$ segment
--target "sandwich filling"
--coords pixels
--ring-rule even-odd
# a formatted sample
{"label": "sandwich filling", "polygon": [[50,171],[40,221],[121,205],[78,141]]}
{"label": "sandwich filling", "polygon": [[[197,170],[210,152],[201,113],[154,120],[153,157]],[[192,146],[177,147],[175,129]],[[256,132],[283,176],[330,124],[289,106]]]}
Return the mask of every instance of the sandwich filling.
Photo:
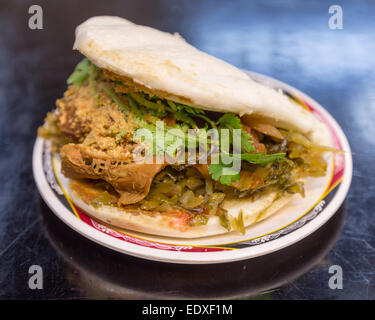
{"label": "sandwich filling", "polygon": [[[327,164],[322,155],[326,151],[335,151],[328,147],[315,145],[306,137],[300,133],[279,128],[262,119],[246,115],[241,117],[233,113],[223,113],[207,111],[191,106],[191,101],[185,97],[174,97],[164,91],[154,91],[129,79],[99,68],[85,58],[77,66],[67,82],[69,86],[63,97],[56,102],[57,110],[48,114],[44,126],[39,128],[39,135],[51,139],[53,147],[60,155],[63,175],[71,179],[71,188],[84,202],[95,207],[107,205],[135,214],[164,215],[178,218],[182,226],[186,227],[206,224],[211,215],[219,216],[221,224],[228,229],[244,230],[241,213],[236,221],[231,221],[222,205],[225,199],[248,198],[254,200],[267,193],[276,192],[278,198],[288,193],[297,193],[304,197],[303,179],[309,176],[318,177],[326,175]],[[199,161],[202,150],[198,138],[202,134],[207,134],[211,130],[218,130],[220,139],[215,140],[208,136],[205,161]],[[225,162],[225,155],[240,162],[240,170],[231,170],[231,165]],[[140,149],[141,155],[153,160],[140,163],[133,156]],[[141,129],[147,129],[151,134],[140,140],[136,132]],[[184,161],[192,154],[185,151],[193,151],[194,162]],[[163,132],[163,144],[159,141],[158,130]],[[221,132],[228,132],[228,138],[223,140]],[[221,153],[212,150],[226,150]],[[167,133],[175,128],[172,135]]]}

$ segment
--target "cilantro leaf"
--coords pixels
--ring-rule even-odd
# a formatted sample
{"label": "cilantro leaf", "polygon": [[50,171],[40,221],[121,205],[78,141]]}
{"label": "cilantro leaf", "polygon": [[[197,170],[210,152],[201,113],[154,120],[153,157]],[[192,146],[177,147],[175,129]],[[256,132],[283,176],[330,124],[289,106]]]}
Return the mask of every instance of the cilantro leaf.
{"label": "cilantro leaf", "polygon": [[[219,162],[210,164],[209,168],[209,172],[213,180],[218,181],[222,184],[230,186],[233,181],[238,181],[240,178],[240,171],[231,168],[231,164],[225,165],[222,161],[220,155]],[[282,160],[286,155],[285,153],[281,153],[265,155],[262,153],[257,153],[253,154],[247,153],[242,154],[233,154],[232,157],[236,157],[238,159],[250,162],[248,163],[265,165],[266,164],[271,163],[277,160]],[[227,173],[224,175],[224,167]]]}
{"label": "cilantro leaf", "polygon": [[155,116],[160,117],[165,117],[167,114],[167,108],[165,104],[163,104],[161,100],[157,100],[157,102],[153,102],[148,95],[138,92],[136,93],[129,93],[130,97],[134,99],[138,104],[138,105],[143,106],[149,109],[149,112]]}
{"label": "cilantro leaf", "polygon": [[241,130],[241,150],[237,150],[239,151],[244,152],[251,152],[256,151],[254,145],[253,140],[250,134],[249,135],[246,131],[242,130],[241,120],[240,119],[236,114],[232,113],[227,113],[222,116],[222,117],[218,119],[217,124],[218,125],[220,129],[226,128],[230,130],[230,140],[232,144],[233,142],[233,129],[237,129]]}
{"label": "cilantro leaf", "polygon": [[195,128],[197,128],[197,125],[195,121],[186,113],[182,110],[177,110],[179,111],[174,112],[174,116],[176,121],[181,121],[186,123],[192,127]]}
{"label": "cilantro leaf", "polygon": [[129,95],[127,95],[128,102],[130,106],[133,110],[136,115],[140,118],[142,118],[142,113],[138,106],[136,101]]}
{"label": "cilantro leaf", "polygon": [[85,79],[89,76],[89,70],[88,70],[91,63],[87,58],[85,58],[79,62],[76,66],[72,74],[71,74],[67,80],[67,84],[70,85],[78,85],[82,84]]}
{"label": "cilantro leaf", "polygon": [[116,104],[120,106],[120,108],[123,113],[127,113],[129,111],[128,107],[122,99],[108,86],[104,86],[103,90]]}
{"label": "cilantro leaf", "polygon": [[[209,169],[209,173],[210,173],[213,180],[218,181],[222,184],[227,185],[229,186],[232,182],[233,181],[238,181],[240,178],[240,172],[237,170],[230,170],[231,165],[225,165],[221,160],[221,156],[219,159],[219,163],[215,164],[210,164]],[[229,170],[229,174],[224,174],[224,168],[226,168],[228,173]]]}
{"label": "cilantro leaf", "polygon": [[99,96],[96,85],[96,79],[101,70],[96,66],[94,64],[90,63],[88,70],[89,80],[93,90],[95,100],[97,105],[99,105]]}
{"label": "cilantro leaf", "polygon": [[251,135],[246,132],[247,131],[242,130],[241,133],[241,150],[247,152],[252,152],[256,151]]}
{"label": "cilantro leaf", "polygon": [[191,107],[186,105],[180,104],[178,102],[177,107],[178,105],[178,109],[183,110],[190,114],[194,115],[203,114],[205,113],[204,110],[196,108]]}
{"label": "cilantro leaf", "polygon": [[211,125],[212,128],[216,128],[216,126],[215,122],[210,119],[206,116],[202,114],[196,114],[195,116],[204,120]]}
{"label": "cilantro leaf", "polygon": [[[152,153],[148,149],[148,155],[167,155],[171,157],[175,157],[178,149],[185,144],[188,139],[194,139],[192,143],[196,143],[196,137],[189,135],[183,131],[182,127],[177,126],[174,128],[164,125],[164,133],[162,130],[162,140],[157,139],[156,133],[157,129],[162,129],[157,126],[161,123],[157,124],[149,124],[143,127],[151,132],[151,136],[144,136],[143,142],[153,147]],[[169,131],[172,129],[177,129],[181,130],[180,132],[175,130],[176,131]],[[139,141],[141,140],[135,137],[134,141]],[[135,135],[137,134],[135,131]]]}
{"label": "cilantro leaf", "polygon": [[225,113],[222,117],[218,119],[217,124],[218,125],[222,128],[235,129],[239,129],[243,128],[241,126],[240,119],[233,113]]}
{"label": "cilantro leaf", "polygon": [[185,105],[179,103],[175,103],[169,100],[167,100],[168,105],[173,109],[171,110],[174,114],[176,120],[178,121],[182,121],[190,125],[190,126],[194,128],[198,128],[197,124],[196,123],[193,119],[192,117],[198,117],[203,119],[207,122],[211,124],[211,126],[214,126],[214,122],[204,115],[205,114],[204,110],[199,109],[195,108]]}

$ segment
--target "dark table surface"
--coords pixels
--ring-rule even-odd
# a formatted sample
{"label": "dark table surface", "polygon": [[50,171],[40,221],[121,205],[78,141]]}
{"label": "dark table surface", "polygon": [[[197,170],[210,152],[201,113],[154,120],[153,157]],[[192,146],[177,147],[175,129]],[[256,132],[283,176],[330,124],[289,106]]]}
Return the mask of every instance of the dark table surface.
{"label": "dark table surface", "polygon": [[[0,276],[0,298],[32,299],[111,298],[137,299],[150,298],[249,298],[272,299],[375,299],[375,221],[373,214],[375,207],[375,89],[375,1],[369,1],[284,1],[46,1],[8,1],[0,1]],[[32,177],[31,156],[37,128],[42,122],[45,114],[54,107],[55,99],[61,97],[66,87],[65,81],[80,57],[72,48],[75,26],[87,18],[96,15],[119,15],[138,23],[181,34],[189,42],[201,49],[240,67],[275,77],[307,93],[323,105],[335,118],[346,133],[353,151],[354,169],[352,185],[344,205],[326,225],[299,243],[270,255],[246,261],[215,265],[179,265],[151,262],[116,253],[93,243],[71,230],[55,217],[41,199]],[[38,3],[43,9],[43,30],[29,30],[28,25],[28,7]],[[44,290],[31,290],[28,286],[30,265],[40,265],[44,269]],[[328,25],[329,17],[328,9],[334,3],[343,8],[343,30],[331,30]],[[343,289],[331,290],[328,285],[330,265],[340,265],[343,271]]]}

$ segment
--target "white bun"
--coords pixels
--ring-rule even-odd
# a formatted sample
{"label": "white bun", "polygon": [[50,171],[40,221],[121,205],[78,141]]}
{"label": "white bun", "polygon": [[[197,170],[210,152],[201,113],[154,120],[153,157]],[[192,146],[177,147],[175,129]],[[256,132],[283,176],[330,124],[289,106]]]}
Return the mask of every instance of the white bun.
{"label": "white bun", "polygon": [[204,109],[222,112],[233,112],[241,115],[252,114],[270,119],[279,126],[299,131],[307,135],[315,142],[321,144],[327,144],[328,133],[325,127],[309,112],[290,101],[288,97],[273,89],[255,82],[247,74],[235,67],[221,60],[200,51],[187,43],[180,35],[167,33],[145,26],[137,25],[123,18],[110,16],[97,16],[89,19],[77,27],[74,48],[78,50],[96,65],[121,76],[127,77],[138,83],[151,89],[166,92],[168,98],[177,101],[181,98],[185,98],[182,102],[190,101],[190,105]]}
{"label": "white bun", "polygon": [[[186,228],[186,230],[179,228],[178,221],[175,225],[173,220],[162,215],[151,216],[146,214],[134,214],[118,208],[104,205],[96,208],[83,202],[79,196],[69,188],[68,192],[73,202],[77,205],[92,217],[105,223],[120,228],[149,234],[179,238],[195,238],[216,235],[226,233],[229,231],[221,225],[218,216],[211,216],[206,225]],[[228,214],[237,218],[241,210],[243,214],[244,226],[248,227],[270,216],[275,213],[289,201],[291,197],[287,196],[277,199],[275,192],[261,197],[255,201],[248,200],[248,199],[225,201],[223,206],[228,210]]]}

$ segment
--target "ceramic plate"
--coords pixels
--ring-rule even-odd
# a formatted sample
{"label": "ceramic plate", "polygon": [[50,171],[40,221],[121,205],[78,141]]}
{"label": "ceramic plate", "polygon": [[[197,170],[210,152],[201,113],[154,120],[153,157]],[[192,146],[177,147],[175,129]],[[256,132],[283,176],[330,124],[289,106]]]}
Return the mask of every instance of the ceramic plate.
{"label": "ceramic plate", "polygon": [[33,157],[33,168],[34,176],[38,189],[44,200],[53,212],[67,225],[84,236],[102,245],[120,252],[147,259],[167,262],[196,264],[209,263],[219,263],[247,259],[271,253],[293,244],[297,242],[322,226],[337,210],[343,202],[350,186],[352,174],[352,159],[349,144],[342,130],[329,113],[314,100],[294,88],[274,79],[258,74],[249,72],[252,78],[264,84],[281,90],[303,108],[308,110],[328,127],[332,135],[333,147],[347,151],[341,154],[326,154],[328,165],[327,176],[320,178],[309,178],[305,185],[307,197],[302,198],[298,195],[294,195],[292,201],[282,208],[275,214],[265,220],[247,228],[245,235],[234,232],[216,236],[205,237],[194,239],[184,239],[156,236],[120,229],[103,224],[87,215],[83,210],[73,203],[67,191],[68,180],[60,173],[60,161],[58,155],[51,152],[49,142],[41,138],[37,138],[34,148]]}

